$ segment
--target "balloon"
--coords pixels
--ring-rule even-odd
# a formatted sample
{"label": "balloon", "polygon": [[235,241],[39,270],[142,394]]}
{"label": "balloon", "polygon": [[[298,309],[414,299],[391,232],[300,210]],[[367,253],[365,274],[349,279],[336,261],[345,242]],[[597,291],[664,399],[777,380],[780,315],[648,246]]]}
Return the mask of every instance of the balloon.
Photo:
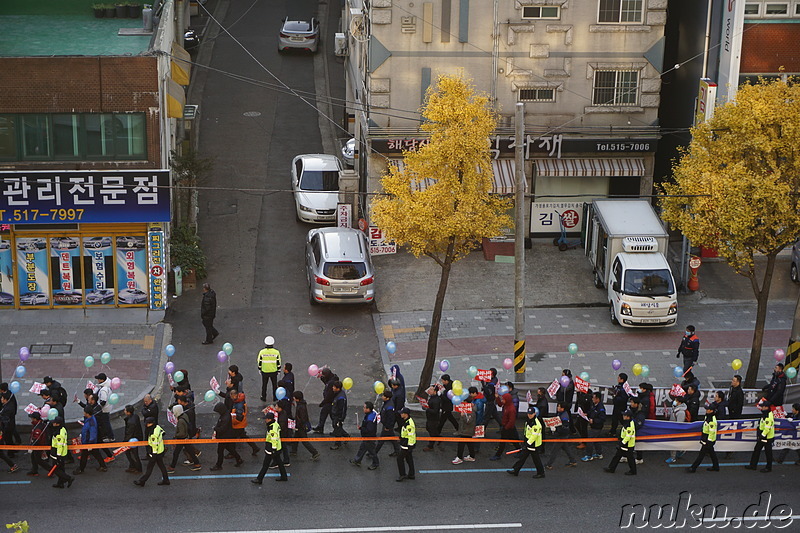
{"label": "balloon", "polygon": [[731,363],[733,370],[738,370],[742,367],[742,363],[743,364],[741,360],[737,358],[738,359],[734,359]]}
{"label": "balloon", "polygon": [[347,377],[342,380],[342,385],[345,390],[349,390],[351,389],[353,385],[353,380],[349,377]]}
{"label": "balloon", "polygon": [[461,381],[459,380],[454,380],[452,384],[452,389],[454,393],[455,394],[460,396],[463,392],[463,385]]}
{"label": "balloon", "polygon": [[505,358],[503,362],[503,365],[506,370],[508,370],[512,368],[513,364],[513,360],[510,358]]}
{"label": "balloon", "polygon": [[278,400],[282,400],[286,398],[287,392],[285,388],[283,387],[278,387],[275,392],[275,395]]}
{"label": "balloon", "polygon": [[315,364],[311,364],[308,368],[308,372],[309,376],[313,377],[317,375],[319,371],[319,367]]}
{"label": "balloon", "polygon": [[232,344],[228,342],[224,343],[222,348],[226,355],[231,355],[233,348]]}
{"label": "balloon", "polygon": [[165,348],[165,353],[168,357],[172,357],[175,353],[176,349],[175,348],[172,344],[168,344]]}
{"label": "balloon", "polygon": [[108,398],[108,402],[113,405],[117,404],[119,402],[120,398],[118,394],[116,393],[111,393]]}
{"label": "balloon", "polygon": [[616,359],[612,361],[612,368],[615,370],[619,370],[622,365],[622,363],[618,360]]}
{"label": "balloon", "polygon": [[47,404],[45,404],[39,411],[41,416],[44,417],[46,417],[51,408],[51,406]]}
{"label": "balloon", "polygon": [[642,370],[642,365],[638,363],[635,363],[632,368],[633,374],[637,376],[641,374]]}
{"label": "balloon", "polygon": [[25,361],[29,358],[30,354],[29,349],[24,346],[20,348],[19,352],[19,356],[20,360],[24,362]]}
{"label": "balloon", "polygon": [[571,355],[575,355],[578,351],[578,348],[577,344],[573,343],[570,343],[568,346],[568,350]]}
{"label": "balloon", "polygon": [[184,374],[182,371],[178,370],[173,374],[173,378],[176,383],[178,383],[184,380]]}
{"label": "balloon", "polygon": [[394,354],[396,351],[397,347],[395,342],[393,341],[388,341],[386,344],[386,348],[389,354]]}
{"label": "balloon", "polygon": [[590,377],[589,373],[585,371],[583,372],[581,372],[580,377],[582,379],[585,381],[589,381]]}
{"label": "balloon", "polygon": [[204,400],[207,402],[211,402],[216,398],[216,394],[214,390],[207,390],[204,395]]}
{"label": "balloon", "polygon": [[469,377],[473,379],[477,376],[478,372],[478,371],[477,367],[473,365],[468,368],[467,373]]}
{"label": "balloon", "polygon": [[379,395],[383,393],[385,389],[385,384],[381,381],[375,381],[373,387],[375,393]]}
{"label": "balloon", "polygon": [[648,365],[642,365],[641,369],[641,373],[642,377],[646,378],[649,374],[650,370]]}
{"label": "balloon", "polygon": [[442,372],[446,372],[449,369],[450,365],[449,361],[445,359],[444,359],[439,363],[439,367]]}
{"label": "balloon", "polygon": [[19,392],[20,388],[20,383],[17,381],[12,381],[9,385],[9,389],[13,394],[17,394]]}
{"label": "balloon", "polygon": [[20,378],[24,377],[26,373],[26,369],[24,365],[19,365],[15,370],[15,377],[19,377]]}
{"label": "balloon", "polygon": [[451,399],[451,402],[455,405],[462,403],[462,399],[460,395],[458,395],[454,394]]}
{"label": "balloon", "polygon": [[499,392],[500,396],[502,396],[509,392],[509,390],[508,386],[504,385],[500,387]]}
{"label": "balloon", "polygon": [[797,375],[797,369],[794,367],[788,367],[785,372],[788,378],[790,379],[794,379]]}
{"label": "balloon", "polygon": [[452,399],[455,396],[452,390],[448,390],[447,393],[447,395],[448,399]]}
{"label": "balloon", "polygon": [[219,351],[217,355],[217,358],[220,363],[224,363],[227,359],[228,358],[228,354],[225,353],[225,351]]}
{"label": "balloon", "polygon": [[59,414],[57,409],[49,409],[47,413],[47,418],[49,421],[53,421],[58,415]]}
{"label": "balloon", "polygon": [[680,378],[684,375],[684,370],[682,366],[676,366],[673,370],[673,374],[675,378]]}
{"label": "balloon", "polygon": [[87,356],[86,356],[84,360],[84,364],[86,368],[91,368],[94,364],[94,360],[93,356],[89,355]]}
{"label": "balloon", "polygon": [[101,363],[103,364],[107,364],[110,362],[111,358],[111,354],[107,352],[104,352],[101,356]]}
{"label": "balloon", "polygon": [[778,349],[774,351],[774,357],[776,361],[780,361],[784,359],[785,357],[785,351],[781,349]]}
{"label": "balloon", "polygon": [[128,441],[131,442],[138,442],[138,439],[136,438],[132,438]]}
{"label": "balloon", "polygon": [[170,361],[169,361],[165,364],[164,369],[167,374],[171,374],[174,373],[175,369],[175,364]]}
{"label": "balloon", "polygon": [[570,385],[571,381],[570,377],[565,375],[562,375],[559,379],[559,381],[562,387],[566,388]]}
{"label": "balloon", "polygon": [[470,397],[470,393],[467,391],[465,391],[461,396],[462,401],[466,401]]}
{"label": "balloon", "polygon": [[121,382],[120,378],[116,377],[115,377],[111,379],[111,381],[110,386],[112,390],[116,390],[120,388],[121,386]]}

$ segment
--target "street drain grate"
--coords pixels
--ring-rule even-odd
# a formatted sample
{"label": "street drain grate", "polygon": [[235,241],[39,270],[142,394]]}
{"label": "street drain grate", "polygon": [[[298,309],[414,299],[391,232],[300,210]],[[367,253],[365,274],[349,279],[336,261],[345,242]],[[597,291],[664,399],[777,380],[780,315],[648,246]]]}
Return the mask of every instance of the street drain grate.
{"label": "street drain grate", "polygon": [[358,331],[356,329],[351,327],[345,326],[336,326],[331,329],[331,333],[336,336],[345,337],[353,335]]}
{"label": "street drain grate", "polygon": [[308,334],[319,334],[323,332],[323,328],[320,326],[312,324],[301,324],[298,328],[301,333]]}
{"label": "street drain grate", "polygon": [[30,346],[29,351],[33,354],[67,354],[71,353],[72,349],[72,345],[64,344],[36,344]]}

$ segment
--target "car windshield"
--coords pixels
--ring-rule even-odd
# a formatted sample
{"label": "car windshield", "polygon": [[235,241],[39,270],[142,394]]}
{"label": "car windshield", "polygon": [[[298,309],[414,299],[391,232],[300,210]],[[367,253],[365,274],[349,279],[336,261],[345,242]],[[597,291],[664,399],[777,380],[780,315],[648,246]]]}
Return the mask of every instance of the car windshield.
{"label": "car windshield", "polygon": [[366,265],[363,263],[325,263],[323,274],[328,278],[334,280],[356,280],[366,276]]}
{"label": "car windshield", "polygon": [[287,21],[284,25],[284,31],[291,32],[309,32],[311,29],[310,23],[303,21]]}
{"label": "car windshield", "polygon": [[661,269],[657,270],[627,270],[624,277],[625,281],[623,291],[625,294],[635,296],[667,296],[674,293],[674,289],[672,277],[668,269]]}
{"label": "car windshield", "polygon": [[339,176],[338,171],[315,171],[307,170],[302,173],[300,185],[300,189],[314,191],[338,191],[338,178]]}

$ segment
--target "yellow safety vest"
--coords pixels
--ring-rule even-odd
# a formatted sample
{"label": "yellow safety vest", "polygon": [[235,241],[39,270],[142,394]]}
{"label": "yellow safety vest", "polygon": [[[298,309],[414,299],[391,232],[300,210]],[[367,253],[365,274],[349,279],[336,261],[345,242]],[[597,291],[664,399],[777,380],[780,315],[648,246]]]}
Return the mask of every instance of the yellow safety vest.
{"label": "yellow safety vest", "polygon": [[57,456],[61,457],[65,457],[68,452],[68,436],[66,428],[62,426],[57,434],[53,435],[51,442],[51,447],[55,448]]}
{"label": "yellow safety vest", "polygon": [[761,434],[763,438],[770,439],[774,439],[774,416],[773,412],[769,412],[768,416],[766,418],[762,418],[759,423],[759,429]]}
{"label": "yellow safety vest", "polygon": [[265,441],[271,445],[273,451],[279,451],[282,449],[282,445],[280,437],[280,427],[279,422],[275,421],[270,425],[266,434]]}
{"label": "yellow safety vest", "polygon": [[623,427],[621,436],[622,438],[622,445],[631,448],[635,447],[636,435],[636,430],[635,425],[632,419],[628,427]]}
{"label": "yellow safety vest", "polygon": [[407,440],[407,446],[415,446],[417,438],[416,433],[416,428],[413,419],[409,417],[403,424],[401,431],[401,438]]}
{"label": "yellow safety vest", "polygon": [[164,445],[163,438],[164,430],[158,425],[156,425],[152,433],[148,438],[148,443],[151,448],[153,454],[160,454],[164,452]]}
{"label": "yellow safety vest", "polygon": [[280,364],[280,353],[277,349],[271,348],[264,348],[259,352],[258,359],[258,364],[261,372],[266,373],[277,372]]}
{"label": "yellow safety vest", "polygon": [[715,416],[713,416],[711,421],[704,421],[703,425],[702,432],[707,435],[707,440],[712,443],[716,441],[717,437],[717,420]]}
{"label": "yellow safety vest", "polygon": [[538,418],[534,420],[534,424],[532,425],[529,424],[530,421],[526,422],[525,431],[525,435],[527,443],[530,446],[538,447],[542,445],[542,427],[541,423]]}

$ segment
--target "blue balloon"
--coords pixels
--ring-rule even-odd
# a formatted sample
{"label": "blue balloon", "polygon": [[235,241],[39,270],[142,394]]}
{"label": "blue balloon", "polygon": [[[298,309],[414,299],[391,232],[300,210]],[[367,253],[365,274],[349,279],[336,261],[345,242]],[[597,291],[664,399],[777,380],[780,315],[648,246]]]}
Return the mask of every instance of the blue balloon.
{"label": "blue balloon", "polygon": [[17,394],[19,392],[20,388],[20,383],[17,381],[12,381],[9,385],[9,389],[13,394]]}
{"label": "blue balloon", "polygon": [[16,368],[15,372],[15,376],[20,378],[24,377],[26,373],[26,369],[24,365],[20,365]]}
{"label": "blue balloon", "polygon": [[499,392],[500,396],[502,396],[509,392],[509,390],[508,386],[504,385],[500,387]]}
{"label": "blue balloon", "polygon": [[171,344],[170,344],[165,347],[165,353],[168,357],[172,357],[175,353],[175,347]]}
{"label": "blue balloon", "polygon": [[393,354],[396,352],[397,347],[395,342],[393,341],[388,341],[386,344],[386,348],[388,352],[388,353]]}
{"label": "blue balloon", "polygon": [[684,373],[684,369],[680,366],[676,366],[673,370],[673,375],[674,373],[675,378],[680,378],[682,377]]}
{"label": "blue balloon", "polygon": [[278,400],[282,400],[286,397],[287,393],[286,389],[283,387],[278,387],[275,392],[275,396],[276,396]]}
{"label": "blue balloon", "polygon": [[457,395],[454,394],[451,399],[451,402],[455,405],[462,403],[462,399],[461,396]]}
{"label": "blue balloon", "polygon": [[467,392],[465,391],[461,396],[461,398],[462,402],[468,400],[470,396],[469,392]]}

